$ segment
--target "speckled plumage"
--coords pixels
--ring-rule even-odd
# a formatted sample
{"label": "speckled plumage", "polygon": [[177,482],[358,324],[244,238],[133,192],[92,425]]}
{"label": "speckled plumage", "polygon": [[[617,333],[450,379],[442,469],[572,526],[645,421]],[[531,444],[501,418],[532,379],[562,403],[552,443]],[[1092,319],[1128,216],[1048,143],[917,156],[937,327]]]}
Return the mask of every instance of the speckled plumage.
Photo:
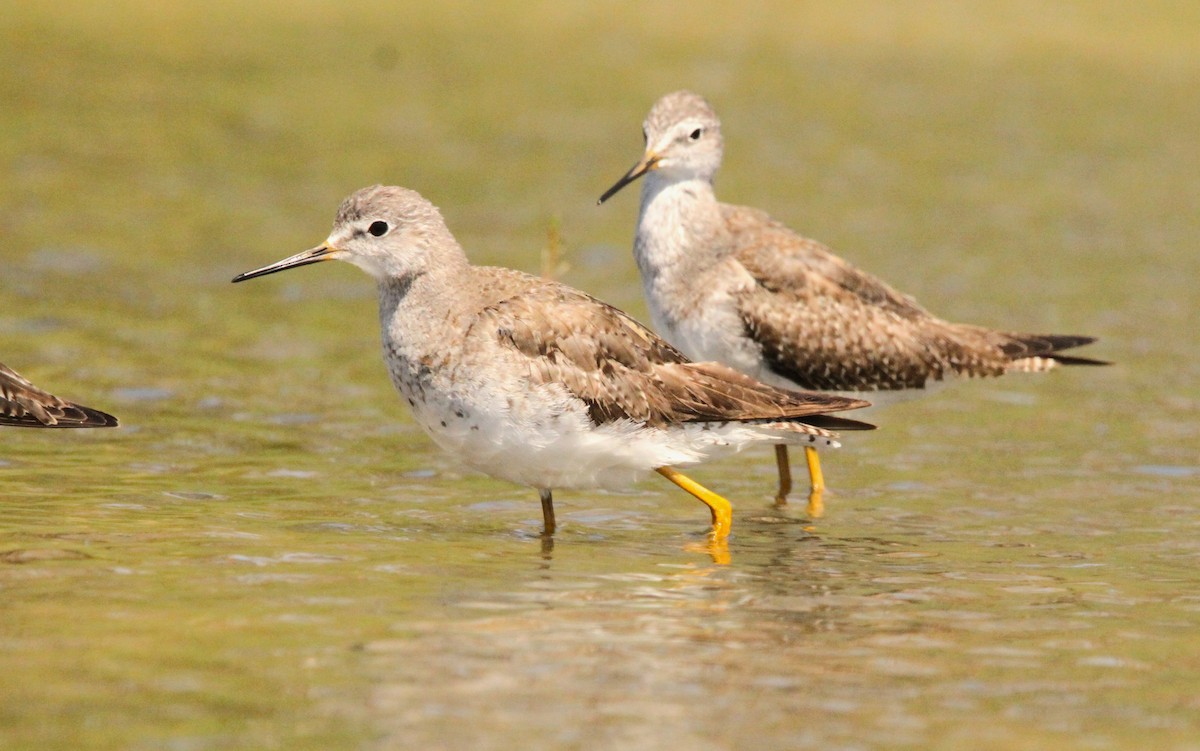
{"label": "speckled plumage", "polygon": [[[439,445],[485,473],[542,490],[544,508],[552,487],[622,486],[648,470],[695,463],[752,442],[836,445],[834,429],[869,429],[867,424],[825,414],[865,406],[866,402],[830,395],[788,392],[759,383],[718,363],[689,363],[682,353],[620,311],[572,288],[510,269],[471,266],[434,207],[413,191],[376,185],[350,196],[339,209],[332,233],[322,246],[238,277],[236,281],[329,258],[341,258],[362,268],[378,280],[384,356],[395,386],[412,407],[415,418]],[[546,526],[553,530],[552,512]]]}
{"label": "speckled plumage", "polygon": [[929,313],[911,298],[835,256],[823,245],[798,235],[760,211],[743,207],[720,205],[735,251],[733,256],[755,282],[733,293],[746,335],[759,344],[765,366],[771,372],[802,388],[851,392],[920,389],[951,376],[982,377],[1047,370],[1061,363],[1096,363],[1090,360],[1061,355],[1058,351],[1093,342],[1091,337],[1008,333],[977,326],[947,322]]}
{"label": "speckled plumage", "polygon": [[103,412],[65,400],[40,389],[11,369],[0,363],[0,425],[43,428],[77,428],[114,427],[119,424],[116,418]]}
{"label": "speckled plumage", "polygon": [[719,360],[754,378],[782,387],[868,393],[873,403],[883,394],[921,390],[952,376],[983,377],[1018,371],[1043,371],[1060,364],[1100,364],[1093,360],[1063,355],[1059,351],[1094,341],[1091,337],[1009,333],[941,320],[912,299],[834,255],[825,246],[799,235],[758,209],[719,203],[713,191],[713,179],[723,156],[721,124],[711,106],[699,95],[684,90],[666,95],[654,105],[644,123],[646,150],[643,158],[600,199],[605,200],[625,185],[644,175],[634,251],[655,329],[690,358]]}

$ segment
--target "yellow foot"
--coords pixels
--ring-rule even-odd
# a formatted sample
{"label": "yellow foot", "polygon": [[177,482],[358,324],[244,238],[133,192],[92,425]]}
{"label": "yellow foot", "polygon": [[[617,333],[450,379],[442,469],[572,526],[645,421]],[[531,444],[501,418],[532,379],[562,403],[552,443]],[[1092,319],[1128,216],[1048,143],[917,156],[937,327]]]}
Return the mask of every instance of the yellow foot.
{"label": "yellow foot", "polygon": [[707,489],[670,467],[665,466],[657,469],[656,471],[709,507],[712,519],[712,529],[710,535],[713,539],[723,539],[729,535],[732,521],[732,506],[727,500]]}
{"label": "yellow foot", "polygon": [[814,519],[822,517],[824,513],[823,491],[814,490],[809,494],[806,512],[809,517]]}
{"label": "yellow foot", "polygon": [[688,552],[704,553],[709,555],[714,564],[721,565],[728,565],[731,561],[731,557],[728,546],[728,541],[727,537],[716,538],[710,535],[708,540],[704,543],[689,543],[684,546],[684,550]]}

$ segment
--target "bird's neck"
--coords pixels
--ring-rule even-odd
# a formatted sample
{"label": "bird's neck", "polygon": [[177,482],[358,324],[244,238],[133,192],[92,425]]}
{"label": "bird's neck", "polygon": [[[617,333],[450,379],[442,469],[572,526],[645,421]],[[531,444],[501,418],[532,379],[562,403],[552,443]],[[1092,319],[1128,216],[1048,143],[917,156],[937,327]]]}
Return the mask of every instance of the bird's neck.
{"label": "bird's neck", "polygon": [[697,294],[697,280],[732,251],[731,240],[710,180],[698,177],[680,179],[651,172],[642,188],[640,209],[634,246],[634,255],[642,278],[645,294],[656,328],[665,334],[664,328],[670,328],[680,311],[671,311],[672,303],[684,304]]}
{"label": "bird's neck", "polygon": [[380,323],[384,346],[392,357],[417,362],[426,361],[444,351],[447,344],[461,338],[469,311],[469,279],[471,268],[463,256],[461,263],[453,261],[428,270],[399,277],[384,278],[378,282]]}

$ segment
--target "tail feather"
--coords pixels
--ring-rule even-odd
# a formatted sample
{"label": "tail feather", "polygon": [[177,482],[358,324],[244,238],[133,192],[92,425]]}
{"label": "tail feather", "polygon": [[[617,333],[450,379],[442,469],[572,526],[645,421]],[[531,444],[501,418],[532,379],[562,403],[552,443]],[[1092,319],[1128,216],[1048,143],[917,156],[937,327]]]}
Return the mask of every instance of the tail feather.
{"label": "tail feather", "polygon": [[1051,347],[1052,351],[1058,351],[1078,347],[1096,342],[1096,337],[1075,335],[1034,335],[1034,338],[1045,342]]}
{"label": "tail feather", "polygon": [[1107,366],[1113,364],[1109,361],[1105,361],[1096,359],[1074,356],[1052,354],[1049,358],[1062,365],[1099,366]]}
{"label": "tail feather", "polygon": [[867,407],[871,404],[864,400],[834,394],[777,388],[760,382],[717,362],[690,362],[679,365],[661,367],[658,372],[661,379],[673,375],[672,369],[689,376],[685,382],[681,380],[678,392],[687,395],[685,421],[705,422],[728,421],[747,422],[763,420],[777,420],[807,422],[809,418],[835,412]]}
{"label": "tail feather", "polygon": [[1071,349],[1096,342],[1096,337],[1073,335],[1007,334],[1008,340],[1000,347],[1012,361],[1041,358],[1063,365],[1081,365],[1098,366],[1112,364],[1106,361],[1070,355],[1058,354],[1063,350]]}
{"label": "tail feather", "polygon": [[830,415],[810,415],[799,420],[799,421],[811,426],[827,430],[838,431],[873,430],[878,426],[866,422]]}

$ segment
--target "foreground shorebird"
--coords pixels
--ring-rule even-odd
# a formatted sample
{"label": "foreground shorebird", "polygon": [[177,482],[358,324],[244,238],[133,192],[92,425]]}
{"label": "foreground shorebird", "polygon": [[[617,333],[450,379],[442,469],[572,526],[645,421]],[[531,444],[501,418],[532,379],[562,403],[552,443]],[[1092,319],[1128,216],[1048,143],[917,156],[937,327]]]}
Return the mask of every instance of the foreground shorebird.
{"label": "foreground shorebird", "polygon": [[384,357],[394,385],[408,402],[418,423],[440,446],[486,474],[539,489],[547,536],[555,530],[551,488],[620,487],[652,468],[710,507],[714,539],[726,537],[732,520],[730,503],[671,468],[693,464],[754,442],[836,445],[834,429],[871,429],[868,424],[824,414],[865,406],[866,402],[832,395],[787,392],[757,382],[717,363],[689,363],[682,354],[622,312],[568,286],[508,269],[472,266],[435,207],[412,190],[375,185],[357,192],[341,203],[330,236],[318,247],[233,278],[235,282],[329,259],[346,260],[370,274],[378,283]]}
{"label": "foreground shorebird", "polygon": [[[691,359],[720,361],[753,378],[779,387],[845,392],[874,392],[867,397],[878,404],[882,392],[919,391],[952,376],[975,377],[1048,370],[1058,365],[1099,365],[1100,361],[1063,355],[1058,352],[1095,341],[1092,337],[1011,333],[944,321],[929,313],[910,297],[840,259],[822,245],[797,234],[757,209],[719,203],[713,192],[713,178],[721,163],[723,144],[719,120],[708,102],[694,92],[678,91],[656,101],[643,124],[645,151],[643,157],[599,199],[601,203],[644,174],[634,251],[652,321],[658,332]],[[815,447],[805,447],[812,486],[810,509],[819,513],[823,480]],[[792,487],[786,445],[776,444],[780,484],[776,499],[782,503]]]}
{"label": "foreground shorebird", "polygon": [[11,369],[0,363],[0,425],[42,428],[77,428],[114,427],[118,425],[117,419],[109,414],[62,399],[40,389]]}

